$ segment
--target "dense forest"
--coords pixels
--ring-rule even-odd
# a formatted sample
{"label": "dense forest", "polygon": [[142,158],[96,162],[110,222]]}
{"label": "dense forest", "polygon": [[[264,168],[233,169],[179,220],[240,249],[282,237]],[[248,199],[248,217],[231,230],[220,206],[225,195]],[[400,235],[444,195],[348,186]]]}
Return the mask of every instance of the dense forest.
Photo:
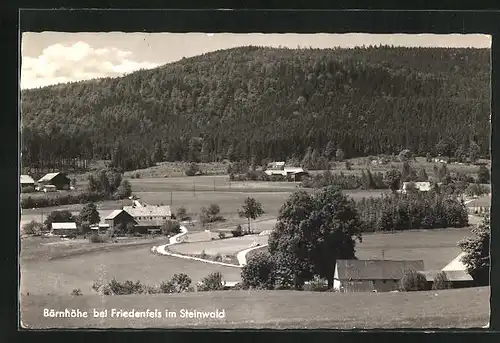
{"label": "dense forest", "polygon": [[159,161],[215,161],[227,158],[231,161],[296,158],[302,160],[305,154],[313,152],[335,160],[335,151],[342,151],[343,158],[371,155],[399,153],[403,149],[409,149],[416,154],[438,154],[453,155],[457,149],[468,150],[471,143],[479,145],[481,156],[489,156],[490,116],[490,49],[399,48],[381,46],[350,49],[301,49],[246,47],[223,50],[185,59],[150,70],[141,70],[120,78],[105,78],[22,91],[22,158],[24,166],[51,167],[93,159],[110,159],[116,167],[127,170],[145,167]]}

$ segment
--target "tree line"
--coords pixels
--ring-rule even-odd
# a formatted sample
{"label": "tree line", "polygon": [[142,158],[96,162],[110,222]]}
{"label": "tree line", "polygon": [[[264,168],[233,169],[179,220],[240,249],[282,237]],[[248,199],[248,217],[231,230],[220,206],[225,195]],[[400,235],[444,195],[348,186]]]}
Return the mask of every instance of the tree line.
{"label": "tree line", "polygon": [[228,159],[232,161],[297,158],[309,166],[332,160],[385,153],[392,154],[406,148],[420,155],[428,153],[467,156],[472,149],[480,156],[489,156],[489,72],[490,58],[488,49],[408,48],[382,46],[351,49],[298,49],[243,47],[219,51],[183,60],[150,70],[141,70],[120,78],[106,78],[22,91],[22,163],[26,166],[70,166],[85,160],[100,159],[112,160],[112,165],[123,170],[144,168],[162,160],[200,162]]}

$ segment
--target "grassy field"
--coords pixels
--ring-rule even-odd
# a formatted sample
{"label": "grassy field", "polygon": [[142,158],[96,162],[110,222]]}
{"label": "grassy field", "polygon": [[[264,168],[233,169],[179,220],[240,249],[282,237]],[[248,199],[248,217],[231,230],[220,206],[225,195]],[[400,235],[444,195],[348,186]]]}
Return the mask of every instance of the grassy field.
{"label": "grassy field", "polygon": [[[80,288],[84,294],[92,294],[91,285],[96,281],[103,278],[108,280],[114,277],[121,281],[130,280],[139,280],[145,283],[158,283],[169,279],[175,273],[187,273],[195,282],[212,272],[220,271],[227,281],[240,281],[240,269],[170,257],[153,255],[150,251],[151,245],[158,245],[164,242],[164,238],[156,241],[147,241],[125,244],[111,243],[109,247],[92,245],[75,254],[61,248],[44,248],[52,255],[57,255],[53,249],[60,249],[58,258],[48,259],[37,258],[43,249],[36,251],[33,243],[30,249],[23,248],[21,255],[22,292],[29,292],[33,294],[45,294],[52,293],[60,295],[70,294],[73,289]],[[426,269],[441,269],[459,254],[460,250],[456,244],[462,238],[469,235],[469,229],[444,229],[446,230],[404,232],[393,234],[375,234],[365,235],[362,243],[358,244],[356,256],[361,259],[382,259],[382,250],[386,259],[422,259]],[[186,253],[217,252],[227,251],[231,253],[246,249],[251,243],[246,239],[237,244],[226,245],[232,239],[185,244],[174,248],[183,250],[183,245],[190,250]],[[265,237],[261,236],[260,240],[265,244]],[[203,232],[196,235],[205,235]]]}
{"label": "grassy field", "polygon": [[[65,328],[224,328],[313,329],[317,328],[336,329],[413,328],[480,328],[489,322],[489,287],[452,290],[403,293],[324,293],[281,291],[234,291],[190,293],[166,295],[94,296],[22,296],[20,305],[22,327],[32,329]],[[143,311],[147,309],[162,311],[162,318],[110,318],[112,308],[117,309]],[[57,310],[76,309],[89,312],[89,318],[52,318],[43,316],[44,308]],[[181,309],[204,311],[225,310],[225,317],[220,319],[197,319],[181,318]],[[108,318],[93,318],[93,309],[99,310],[108,310]],[[177,316],[165,316],[165,309]]]}
{"label": "grassy field", "polygon": [[[439,270],[443,268],[452,260],[462,252],[456,243],[462,239],[470,235],[470,228],[448,229],[413,231],[408,231],[391,234],[374,233],[364,234],[362,242],[356,244],[356,258],[361,259],[419,260],[423,260],[425,269],[430,270]],[[249,252],[247,259],[259,251],[267,251],[267,247],[263,247]],[[210,242],[214,246],[217,244]],[[203,247],[203,243],[198,244]]]}

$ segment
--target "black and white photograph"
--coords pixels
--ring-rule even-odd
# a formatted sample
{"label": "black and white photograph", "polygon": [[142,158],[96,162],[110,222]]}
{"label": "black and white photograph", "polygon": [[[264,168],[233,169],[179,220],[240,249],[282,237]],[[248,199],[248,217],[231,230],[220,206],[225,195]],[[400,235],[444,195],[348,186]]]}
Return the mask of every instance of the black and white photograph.
{"label": "black and white photograph", "polygon": [[23,329],[185,329],[362,329],[489,328],[490,309],[490,240],[491,36],[482,34],[335,33],[85,32],[22,32],[21,36],[20,79],[20,185],[19,259],[20,325]]}

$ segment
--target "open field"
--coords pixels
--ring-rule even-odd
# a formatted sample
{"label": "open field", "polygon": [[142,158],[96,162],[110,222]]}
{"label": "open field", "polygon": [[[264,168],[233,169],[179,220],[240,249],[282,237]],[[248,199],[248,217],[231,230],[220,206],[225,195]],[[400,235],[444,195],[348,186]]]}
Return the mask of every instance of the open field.
{"label": "open field", "polygon": [[[80,288],[84,294],[92,294],[91,285],[100,278],[109,279],[116,277],[119,281],[138,280],[145,283],[158,283],[169,279],[175,273],[185,272],[196,282],[211,272],[220,271],[227,281],[240,281],[240,269],[165,256],[153,255],[150,251],[151,246],[161,244],[162,240],[153,242],[144,241],[140,244],[120,247],[118,245],[109,247],[107,251],[101,247],[95,247],[96,251],[84,253],[62,253],[62,257],[50,261],[33,258],[36,254],[31,252],[27,249],[21,255],[22,291],[32,294],[69,294],[74,288]],[[367,234],[357,248],[357,257],[361,259],[373,258],[378,259],[382,258],[382,249],[386,259],[422,259],[426,269],[441,269],[459,254],[460,250],[456,244],[462,238],[469,235],[469,229],[454,229],[419,231],[413,231],[391,234]],[[191,249],[189,253],[213,252],[243,250],[251,243],[244,239],[235,247],[227,245],[228,239],[178,245]],[[267,237],[261,236],[259,243],[264,244]]]}
{"label": "open field", "polygon": [[134,281],[138,280],[147,284],[158,284],[162,281],[167,281],[176,273],[186,273],[192,278],[193,282],[197,282],[212,272],[221,272],[227,281],[238,281],[240,277],[240,269],[235,267],[229,267],[166,256],[153,255],[150,250],[153,243],[137,246],[132,246],[121,249],[113,249],[107,252],[103,251],[85,254],[75,255],[48,261],[27,261],[21,264],[21,293],[40,294],[54,294],[59,295],[70,294],[73,289],[80,288],[83,294],[95,294],[91,287],[94,282],[100,280],[110,280],[114,277],[120,281],[130,280]]}
{"label": "open field", "polygon": [[[232,291],[188,293],[165,295],[95,296],[23,296],[20,301],[22,327],[35,329],[52,328],[251,328],[285,329],[289,328],[304,329],[327,328],[331,329],[392,328],[480,328],[489,322],[489,307],[490,287],[451,290],[401,293],[322,293],[290,291]],[[141,311],[157,309],[163,313],[162,318],[110,318],[112,308]],[[195,309],[203,311],[225,310],[225,319],[191,319],[181,318],[181,309]],[[43,308],[65,311],[67,307],[89,312],[89,318],[43,318]],[[108,310],[108,319],[93,318],[93,309]],[[176,313],[176,317],[165,315],[165,310]]]}
{"label": "open field", "polygon": [[[357,242],[356,249],[356,257],[359,259],[379,259],[402,260],[423,260],[425,269],[430,270],[439,270],[443,268],[452,260],[462,252],[457,244],[461,239],[470,235],[470,228],[449,228],[449,229],[410,231],[391,233],[369,233],[363,234],[363,239],[361,243]],[[267,247],[263,247],[252,251],[247,255],[247,259],[259,251],[267,251]],[[203,243],[198,243],[208,251],[209,246],[216,246],[216,242],[208,242],[203,246]]]}

